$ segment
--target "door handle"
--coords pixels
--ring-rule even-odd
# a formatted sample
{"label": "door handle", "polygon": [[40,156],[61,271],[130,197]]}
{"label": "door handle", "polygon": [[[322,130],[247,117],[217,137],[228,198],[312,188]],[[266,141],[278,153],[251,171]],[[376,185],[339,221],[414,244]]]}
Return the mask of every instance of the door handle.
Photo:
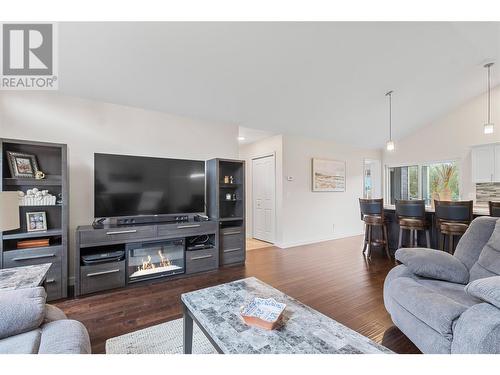
{"label": "door handle", "polygon": [[115,231],[110,231],[106,233],[106,235],[110,235],[123,234],[128,234],[135,233],[138,231],[134,229],[135,230],[131,230]]}
{"label": "door handle", "polygon": [[182,229],[195,228],[200,227],[200,224],[192,224],[188,225],[181,225],[177,226],[177,229]]}
{"label": "door handle", "polygon": [[87,274],[86,276],[88,277],[92,277],[104,275],[109,274],[120,272],[120,269],[114,269],[112,270],[104,271],[92,273]]}
{"label": "door handle", "polygon": [[47,284],[55,283],[55,279],[48,279],[44,282]]}
{"label": "door handle", "polygon": [[223,233],[224,236],[229,235],[234,235],[241,234],[241,231],[235,231],[231,232],[227,232]]}
{"label": "door handle", "polygon": [[20,261],[37,259],[53,257],[57,256],[54,254],[45,254],[43,255],[38,255],[23,257],[18,257],[11,259],[14,261]]}

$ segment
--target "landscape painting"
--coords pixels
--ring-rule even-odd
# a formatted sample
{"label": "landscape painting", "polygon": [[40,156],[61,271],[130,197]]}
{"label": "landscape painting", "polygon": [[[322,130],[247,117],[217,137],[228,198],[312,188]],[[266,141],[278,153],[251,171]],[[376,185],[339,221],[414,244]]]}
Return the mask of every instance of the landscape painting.
{"label": "landscape painting", "polygon": [[316,192],[344,192],[345,190],[346,169],[344,161],[330,160],[326,159],[312,158],[312,190]]}

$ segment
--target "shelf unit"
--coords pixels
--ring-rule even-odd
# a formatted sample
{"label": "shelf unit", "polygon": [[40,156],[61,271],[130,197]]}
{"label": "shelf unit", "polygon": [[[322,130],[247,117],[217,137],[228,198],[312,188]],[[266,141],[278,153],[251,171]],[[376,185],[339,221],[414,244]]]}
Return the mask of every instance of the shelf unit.
{"label": "shelf unit", "polygon": [[[17,230],[0,233],[0,268],[6,268],[46,263],[53,263],[47,275],[46,284],[48,300],[55,300],[67,297],[68,261],[68,248],[69,198],[67,160],[67,146],[63,144],[48,143],[23,140],[0,139],[0,168],[1,172],[0,187],[2,191],[25,191],[35,187],[41,190],[48,190],[50,194],[62,196],[62,203],[54,205],[20,206],[19,211],[21,228]],[[35,155],[39,168],[46,175],[45,179],[38,180],[33,178],[16,178],[11,176],[6,151],[11,151]],[[48,229],[44,231],[28,232],[26,224],[26,212],[46,212]],[[50,246],[21,249],[16,248],[19,240],[48,238]]]}
{"label": "shelf unit", "polygon": [[[244,263],[246,258],[245,233],[246,224],[245,221],[245,162],[241,160],[223,159],[212,159],[207,162],[206,176],[207,188],[207,215],[211,218],[218,221],[219,229],[219,257],[220,265],[239,264]],[[232,176],[233,184],[225,183],[225,176]],[[226,199],[226,194],[231,194],[231,199]]]}

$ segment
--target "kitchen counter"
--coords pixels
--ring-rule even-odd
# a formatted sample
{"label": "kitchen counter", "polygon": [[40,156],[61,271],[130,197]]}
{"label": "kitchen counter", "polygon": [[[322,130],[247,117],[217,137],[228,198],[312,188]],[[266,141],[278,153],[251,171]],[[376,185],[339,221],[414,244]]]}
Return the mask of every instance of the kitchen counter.
{"label": "kitchen counter", "polygon": [[[399,229],[399,225],[396,217],[394,205],[384,205],[384,211],[388,224],[388,230],[389,248],[393,254],[398,247]],[[426,218],[430,225],[430,236],[431,248],[438,249],[438,232],[436,227],[435,214],[434,208],[430,207],[426,207]],[[474,217],[483,216],[489,216],[489,208],[486,206],[474,206],[473,211]],[[418,246],[422,247],[426,247],[425,231],[418,231],[417,238],[418,236]],[[409,243],[409,231],[403,231],[403,247]],[[380,235],[377,230],[377,236]],[[458,238],[454,240],[458,242]]]}
{"label": "kitchen counter", "polygon": [[[489,214],[489,207],[487,206],[474,206],[473,209],[473,215],[476,216],[488,216]],[[393,211],[395,211],[395,205],[384,205],[384,210]],[[426,212],[429,213],[435,213],[435,208],[426,206]]]}

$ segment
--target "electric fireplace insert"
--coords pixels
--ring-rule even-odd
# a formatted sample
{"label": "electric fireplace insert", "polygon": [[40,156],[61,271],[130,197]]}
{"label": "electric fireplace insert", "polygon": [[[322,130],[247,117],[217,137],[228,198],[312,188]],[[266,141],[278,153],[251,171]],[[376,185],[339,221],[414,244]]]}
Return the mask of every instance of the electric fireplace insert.
{"label": "electric fireplace insert", "polygon": [[127,244],[128,257],[127,272],[128,282],[132,282],[168,276],[185,273],[185,239],[181,238],[155,242]]}

